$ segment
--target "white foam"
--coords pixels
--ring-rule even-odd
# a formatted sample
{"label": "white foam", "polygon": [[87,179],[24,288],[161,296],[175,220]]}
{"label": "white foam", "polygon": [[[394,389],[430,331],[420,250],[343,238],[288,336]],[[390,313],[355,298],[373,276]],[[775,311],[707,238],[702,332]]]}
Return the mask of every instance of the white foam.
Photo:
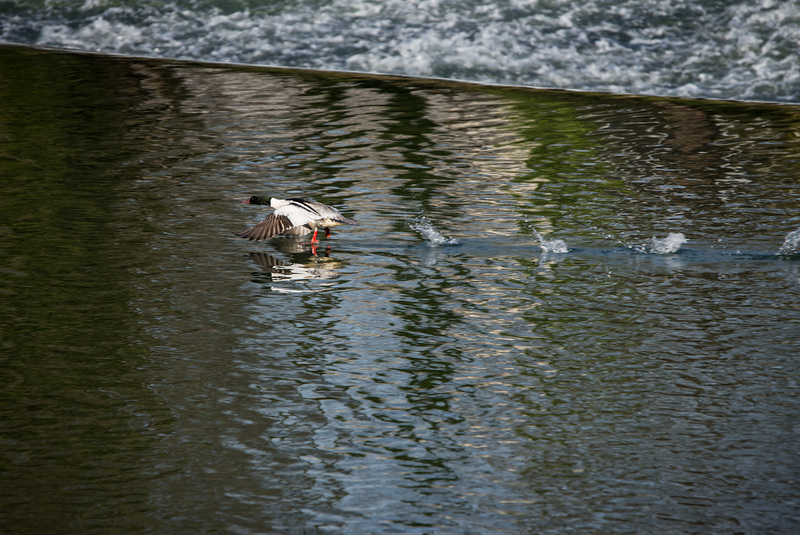
{"label": "white foam", "polygon": [[650,253],[659,254],[671,254],[677,252],[683,244],[688,241],[684,234],[680,233],[670,233],[664,238],[653,237],[651,244]]}
{"label": "white foam", "polygon": [[409,222],[409,226],[423,237],[429,245],[434,247],[442,245],[459,245],[458,239],[452,238],[447,238],[438,231],[430,221],[423,217],[418,218]]}
{"label": "white foam", "polygon": [[788,233],[783,244],[780,248],[777,253],[779,255],[790,255],[796,253],[800,248],[800,228],[796,230]]}
{"label": "white foam", "polygon": [[528,227],[539,241],[539,246],[542,253],[548,253],[563,254],[569,252],[569,248],[564,240],[558,239],[547,239],[531,225],[528,225]]}
{"label": "white foam", "polygon": [[542,239],[540,243],[540,247],[543,253],[548,253],[563,254],[569,252],[569,248],[564,240],[558,239],[546,240]]}
{"label": "white foam", "polygon": [[391,73],[563,88],[703,97],[800,101],[800,3],[769,0],[734,0],[721,7],[714,0],[698,0],[692,3],[657,0],[631,0],[621,5],[617,0],[555,1],[493,0],[487,3],[434,0],[334,0],[324,3],[287,0],[279,10],[254,1],[239,3],[250,6],[235,12],[225,11],[227,2],[184,0],[145,6],[134,0],[119,0],[111,7],[102,0],[66,0],[48,5],[48,10],[20,7],[14,16],[0,13],[0,41],[191,59]]}

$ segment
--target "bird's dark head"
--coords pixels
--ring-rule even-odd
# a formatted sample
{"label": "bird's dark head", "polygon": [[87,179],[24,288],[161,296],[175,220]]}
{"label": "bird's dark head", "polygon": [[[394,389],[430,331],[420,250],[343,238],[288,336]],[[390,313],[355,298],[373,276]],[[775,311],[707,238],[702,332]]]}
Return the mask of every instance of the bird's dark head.
{"label": "bird's dark head", "polygon": [[270,198],[261,196],[252,196],[247,199],[242,201],[242,203],[260,205],[270,205]]}

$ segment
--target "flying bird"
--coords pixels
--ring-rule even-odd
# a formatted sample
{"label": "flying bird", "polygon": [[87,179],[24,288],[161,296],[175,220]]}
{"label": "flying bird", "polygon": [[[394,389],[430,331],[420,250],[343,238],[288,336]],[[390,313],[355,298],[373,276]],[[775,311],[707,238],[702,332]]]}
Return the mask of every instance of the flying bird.
{"label": "flying bird", "polygon": [[252,240],[259,240],[266,239],[279,235],[301,236],[313,230],[313,235],[309,244],[319,244],[317,237],[318,228],[324,228],[326,237],[330,236],[330,228],[342,225],[359,225],[355,220],[344,216],[335,208],[318,202],[301,198],[280,199],[257,196],[253,196],[241,202],[246,204],[269,205],[276,210],[259,223],[244,231],[234,234]]}

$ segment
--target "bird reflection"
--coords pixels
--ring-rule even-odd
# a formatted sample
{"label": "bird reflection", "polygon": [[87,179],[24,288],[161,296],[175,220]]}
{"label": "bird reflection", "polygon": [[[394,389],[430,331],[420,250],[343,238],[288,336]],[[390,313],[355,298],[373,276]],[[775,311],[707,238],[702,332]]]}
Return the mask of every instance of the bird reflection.
{"label": "bird reflection", "polygon": [[278,238],[271,241],[281,253],[287,254],[291,257],[287,260],[266,252],[251,252],[248,257],[258,266],[259,271],[251,273],[253,282],[296,281],[319,279],[329,279],[336,276],[336,271],[341,267],[342,263],[329,257],[330,247],[326,248],[325,254],[320,255],[318,251],[309,252],[307,247],[300,243],[300,239]]}

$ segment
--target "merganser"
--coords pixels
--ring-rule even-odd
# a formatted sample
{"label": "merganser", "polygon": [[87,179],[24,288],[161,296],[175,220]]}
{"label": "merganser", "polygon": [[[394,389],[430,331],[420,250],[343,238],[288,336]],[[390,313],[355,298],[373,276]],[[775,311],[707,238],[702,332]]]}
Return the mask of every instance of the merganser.
{"label": "merganser", "polygon": [[300,198],[281,199],[258,196],[252,196],[241,203],[264,205],[268,204],[276,210],[258,224],[244,231],[234,234],[256,241],[279,235],[288,235],[299,236],[313,230],[313,235],[309,244],[318,244],[317,233],[319,227],[323,227],[328,238],[330,234],[330,228],[344,224],[358,226],[356,220],[343,216],[336,208],[317,202]]}

